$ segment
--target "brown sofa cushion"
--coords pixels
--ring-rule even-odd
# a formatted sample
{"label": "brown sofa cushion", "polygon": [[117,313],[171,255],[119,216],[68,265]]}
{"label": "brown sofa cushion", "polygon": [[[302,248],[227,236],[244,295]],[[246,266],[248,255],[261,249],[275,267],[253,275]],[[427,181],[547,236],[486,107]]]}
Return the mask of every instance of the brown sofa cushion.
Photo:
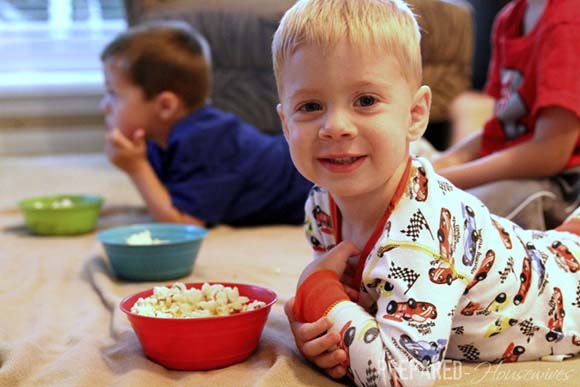
{"label": "brown sofa cushion", "polygon": [[470,5],[462,0],[408,0],[416,14],[422,31],[422,38],[421,45],[423,68],[423,82],[431,87],[433,94],[433,101],[431,109],[431,122],[445,121],[448,117],[448,110],[450,102],[458,95],[470,87],[472,58],[473,52],[473,32],[472,9]]}
{"label": "brown sofa cushion", "polygon": [[[278,100],[272,71],[271,52],[271,40],[280,19],[286,9],[293,4],[294,0],[198,0],[194,2],[183,0],[155,0],[133,1],[126,0],[127,17],[131,25],[149,19],[177,18],[190,22],[206,37],[212,49],[214,76],[212,101],[218,108],[234,112],[263,131],[274,133],[280,131],[280,124],[275,109]],[[433,100],[430,119],[434,122],[447,120],[450,100],[469,87],[471,71],[471,58],[473,50],[471,8],[464,0],[408,0],[416,14],[423,33],[422,43],[424,82],[433,89]]]}

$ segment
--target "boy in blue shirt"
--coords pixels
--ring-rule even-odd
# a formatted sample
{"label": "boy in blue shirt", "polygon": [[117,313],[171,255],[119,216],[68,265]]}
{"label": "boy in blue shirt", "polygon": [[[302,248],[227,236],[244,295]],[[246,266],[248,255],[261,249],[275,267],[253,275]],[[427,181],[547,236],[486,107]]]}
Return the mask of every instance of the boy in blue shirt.
{"label": "boy in blue shirt", "polygon": [[106,93],[101,103],[109,131],[106,142],[106,153],[112,163],[128,174],[143,198],[152,217],[157,221],[204,225],[227,224],[236,226],[279,223],[302,224],[304,217],[303,206],[311,184],[296,171],[290,158],[287,144],[282,135],[272,136],[265,134],[231,114],[220,111],[208,104],[211,85],[210,51],[206,41],[194,28],[183,22],[157,21],[134,27],[122,33],[106,46],[101,55],[106,85]]}

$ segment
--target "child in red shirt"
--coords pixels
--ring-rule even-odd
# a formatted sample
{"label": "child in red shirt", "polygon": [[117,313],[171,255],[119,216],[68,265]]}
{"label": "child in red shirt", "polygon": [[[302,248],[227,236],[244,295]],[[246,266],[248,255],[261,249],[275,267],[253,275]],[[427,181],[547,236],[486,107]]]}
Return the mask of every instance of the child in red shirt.
{"label": "child in red shirt", "polygon": [[494,113],[481,131],[475,133],[442,154],[433,164],[437,171],[453,183],[480,198],[490,209],[492,213],[507,217],[525,228],[544,229],[556,226],[577,206],[580,190],[580,79],[577,75],[580,61],[577,39],[580,33],[580,9],[576,0],[513,0],[495,18],[492,55],[485,92],[495,101]]}

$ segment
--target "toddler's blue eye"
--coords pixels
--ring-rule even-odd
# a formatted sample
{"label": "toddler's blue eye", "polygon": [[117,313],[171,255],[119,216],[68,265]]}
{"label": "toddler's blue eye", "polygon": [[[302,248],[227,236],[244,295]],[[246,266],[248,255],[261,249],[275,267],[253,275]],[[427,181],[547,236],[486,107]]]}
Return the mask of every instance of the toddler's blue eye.
{"label": "toddler's blue eye", "polygon": [[376,101],[376,100],[374,97],[370,96],[366,95],[368,96],[361,96],[357,101],[359,105],[364,107],[373,105]]}
{"label": "toddler's blue eye", "polygon": [[310,112],[321,110],[321,105],[317,103],[313,102],[309,102],[304,104],[300,107],[300,109],[301,111]]}

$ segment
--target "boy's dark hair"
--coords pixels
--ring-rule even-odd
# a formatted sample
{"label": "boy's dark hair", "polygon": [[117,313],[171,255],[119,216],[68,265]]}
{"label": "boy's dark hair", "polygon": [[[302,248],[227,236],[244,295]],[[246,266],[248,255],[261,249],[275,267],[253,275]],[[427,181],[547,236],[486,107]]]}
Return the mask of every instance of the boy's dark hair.
{"label": "boy's dark hair", "polygon": [[165,21],[149,21],[131,28],[120,34],[104,48],[100,57],[102,61],[114,60],[126,73],[131,82],[142,88],[146,99],[150,99],[164,91],[171,91],[181,98],[184,103],[189,109],[193,110],[205,104],[209,96],[211,80],[211,64],[209,47],[204,37],[190,25],[185,22],[163,20]]}

